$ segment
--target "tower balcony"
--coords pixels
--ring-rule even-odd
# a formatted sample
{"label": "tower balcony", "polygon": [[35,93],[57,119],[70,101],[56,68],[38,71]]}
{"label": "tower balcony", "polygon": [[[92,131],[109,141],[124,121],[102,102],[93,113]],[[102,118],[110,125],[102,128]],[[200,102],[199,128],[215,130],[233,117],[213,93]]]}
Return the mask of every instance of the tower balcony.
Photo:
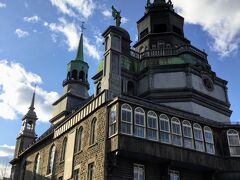
{"label": "tower balcony", "polygon": [[198,49],[193,46],[189,45],[185,45],[175,48],[167,48],[155,49],[147,50],[141,53],[137,52],[133,50],[131,50],[131,56],[137,59],[141,60],[145,58],[163,57],[168,56],[175,56],[179,55],[183,53],[190,53],[195,55],[199,57],[204,60],[207,60],[207,54],[204,52]]}

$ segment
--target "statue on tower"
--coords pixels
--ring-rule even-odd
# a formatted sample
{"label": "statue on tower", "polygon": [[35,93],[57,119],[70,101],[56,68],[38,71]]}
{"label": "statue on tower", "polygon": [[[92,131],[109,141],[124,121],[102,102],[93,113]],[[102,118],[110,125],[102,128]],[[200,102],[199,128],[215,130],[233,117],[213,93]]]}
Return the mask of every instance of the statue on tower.
{"label": "statue on tower", "polygon": [[112,15],[114,19],[116,22],[116,27],[120,27],[121,23],[121,18],[122,18],[120,14],[121,12],[122,11],[117,11],[113,5],[112,6]]}

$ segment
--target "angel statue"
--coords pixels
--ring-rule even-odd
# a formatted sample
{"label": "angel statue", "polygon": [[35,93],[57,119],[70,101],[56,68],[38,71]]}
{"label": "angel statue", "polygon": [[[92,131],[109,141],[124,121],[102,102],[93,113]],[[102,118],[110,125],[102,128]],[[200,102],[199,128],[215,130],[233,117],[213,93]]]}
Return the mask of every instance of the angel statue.
{"label": "angel statue", "polygon": [[121,12],[122,11],[117,11],[113,5],[112,6],[112,15],[114,19],[116,22],[116,27],[120,27],[121,23],[121,18],[122,18],[120,14]]}

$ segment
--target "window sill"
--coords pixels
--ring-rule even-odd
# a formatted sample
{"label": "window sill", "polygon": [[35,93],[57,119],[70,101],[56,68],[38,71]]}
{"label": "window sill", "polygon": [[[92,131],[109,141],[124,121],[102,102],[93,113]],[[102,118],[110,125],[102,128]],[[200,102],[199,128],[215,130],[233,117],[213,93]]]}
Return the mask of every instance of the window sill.
{"label": "window sill", "polygon": [[91,148],[97,145],[98,143],[97,142],[88,146],[90,147],[88,148]]}
{"label": "window sill", "polygon": [[74,152],[74,156],[79,154],[83,152],[82,148],[81,150],[75,153]]}

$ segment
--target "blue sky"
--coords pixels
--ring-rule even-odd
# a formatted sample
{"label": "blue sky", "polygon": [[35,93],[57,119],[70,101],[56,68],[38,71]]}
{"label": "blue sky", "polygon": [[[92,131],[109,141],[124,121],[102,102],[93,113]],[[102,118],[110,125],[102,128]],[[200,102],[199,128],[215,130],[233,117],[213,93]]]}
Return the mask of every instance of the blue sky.
{"label": "blue sky", "polygon": [[[143,16],[146,0],[43,0],[14,0],[10,1],[4,0],[0,0],[0,20],[1,24],[0,33],[0,131],[0,164],[7,161],[11,158],[15,142],[16,137],[20,129],[21,118],[29,107],[33,89],[35,84],[37,84],[37,90],[36,111],[39,118],[37,125],[37,131],[38,135],[45,131],[49,126],[48,120],[51,114],[51,105],[61,94],[63,89],[61,85],[66,76],[66,64],[75,57],[79,36],[81,31],[80,27],[83,20],[87,29],[84,32],[84,45],[85,61],[89,62],[90,70],[90,78],[96,73],[96,68],[102,57],[102,40],[101,33],[110,25],[114,24],[111,14],[111,5],[113,4],[120,10],[123,17],[123,22],[122,26],[128,30],[131,35],[132,42],[136,42],[136,21]],[[231,120],[235,122],[240,120],[240,93],[239,74],[240,62],[239,58],[240,26],[240,15],[238,11],[240,7],[238,0],[220,0],[216,1],[204,0],[193,0],[189,2],[188,0],[172,0],[175,6],[176,11],[185,17],[185,35],[192,43],[192,44],[200,49],[204,49],[208,54],[208,60],[218,77],[222,78],[228,81],[229,98],[233,112]],[[90,95],[93,91],[93,87],[91,86]],[[92,83],[91,79],[88,80]]]}

